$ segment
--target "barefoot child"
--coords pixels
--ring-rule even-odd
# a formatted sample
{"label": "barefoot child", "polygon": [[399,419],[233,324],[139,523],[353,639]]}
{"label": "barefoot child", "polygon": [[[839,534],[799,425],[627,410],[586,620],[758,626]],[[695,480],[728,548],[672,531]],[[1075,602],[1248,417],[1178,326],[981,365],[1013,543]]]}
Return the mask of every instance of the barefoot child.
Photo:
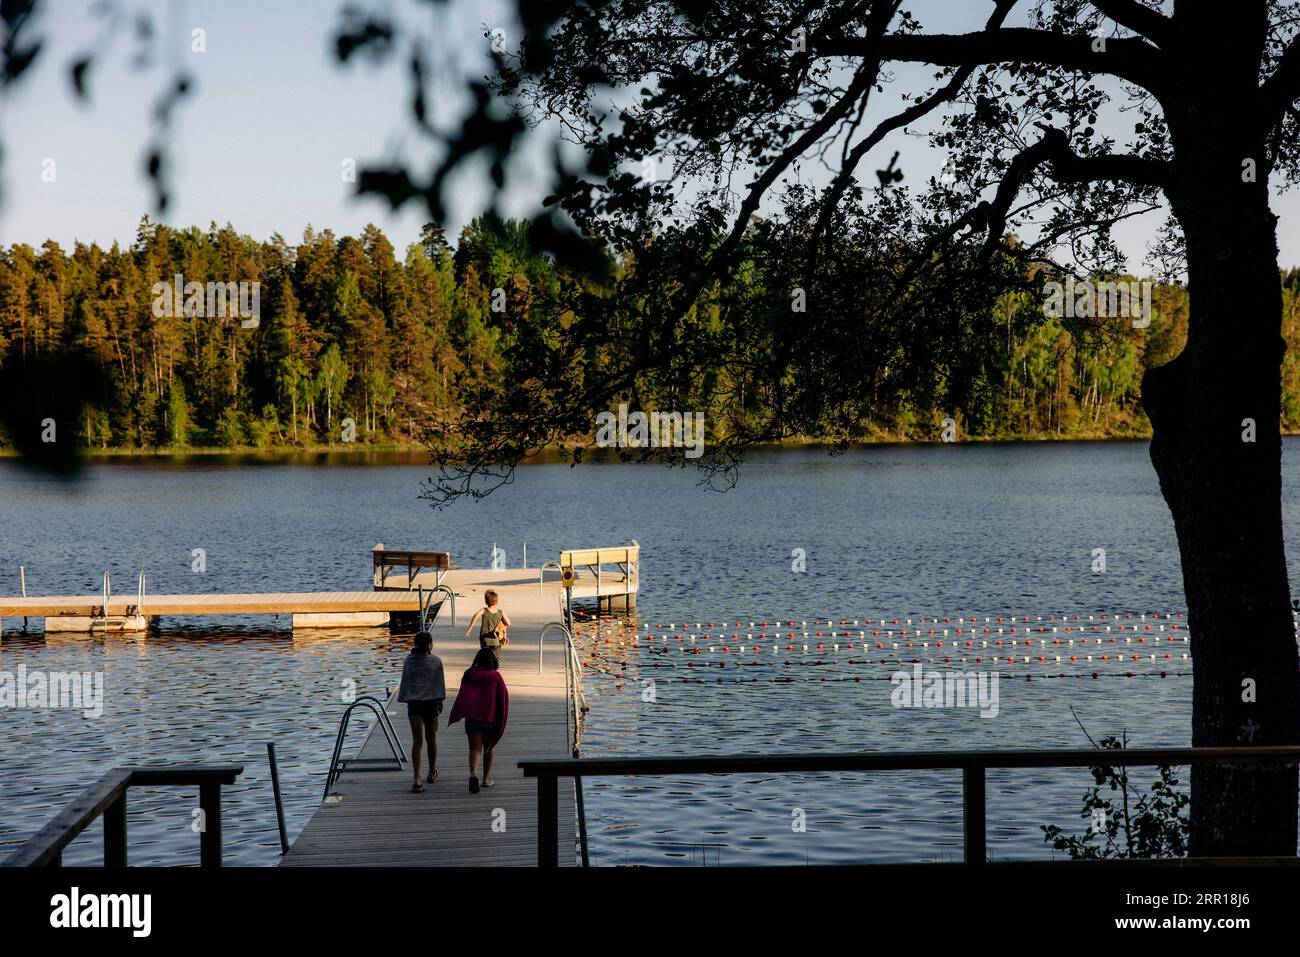
{"label": "barefoot child", "polygon": [[479,621],[479,640],[481,649],[489,649],[496,653],[509,644],[508,629],[512,623],[499,606],[499,597],[496,591],[489,589],[484,594],[485,606],[475,612],[465,633],[466,637],[470,637],[475,621]]}
{"label": "barefoot child", "polygon": [[493,787],[492,769],[495,747],[502,737],[508,716],[509,696],[505,682],[499,671],[498,661],[492,650],[485,648],[478,652],[471,667],[464,672],[449,719],[450,725],[464,718],[469,748],[469,789],[471,793],[479,793],[478,765],[481,755],[483,767],[483,787]]}
{"label": "barefoot child", "polygon": [[405,660],[397,700],[407,703],[412,736],[411,757],[414,778],[411,790],[417,793],[424,789],[420,774],[422,742],[428,744],[428,770],[427,783],[433,784],[438,776],[436,738],[437,719],[442,709],[446,694],[442,660],[431,652],[432,638],[429,632],[423,630],[415,636],[413,649]]}

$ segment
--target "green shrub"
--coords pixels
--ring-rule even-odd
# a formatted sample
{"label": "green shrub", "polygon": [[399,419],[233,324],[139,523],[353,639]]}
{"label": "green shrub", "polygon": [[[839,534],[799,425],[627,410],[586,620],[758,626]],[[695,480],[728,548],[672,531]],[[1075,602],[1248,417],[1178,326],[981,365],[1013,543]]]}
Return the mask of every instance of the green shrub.
{"label": "green shrub", "polygon": [[222,413],[214,429],[214,437],[217,445],[225,447],[236,447],[248,444],[248,438],[244,423],[244,416],[234,408],[226,408]]}
{"label": "green shrub", "polygon": [[[1057,850],[1066,851],[1072,859],[1137,858],[1177,858],[1186,856],[1189,821],[1185,811],[1190,799],[1186,793],[1177,789],[1179,783],[1170,766],[1158,766],[1158,776],[1146,794],[1139,794],[1131,782],[1128,770],[1124,766],[1100,765],[1090,769],[1097,785],[1084,794],[1080,816],[1090,823],[1083,835],[1067,835],[1057,825],[1043,825],[1044,841]],[[1122,740],[1112,737],[1103,738],[1098,745],[1102,750],[1123,750],[1127,745],[1127,734]]]}

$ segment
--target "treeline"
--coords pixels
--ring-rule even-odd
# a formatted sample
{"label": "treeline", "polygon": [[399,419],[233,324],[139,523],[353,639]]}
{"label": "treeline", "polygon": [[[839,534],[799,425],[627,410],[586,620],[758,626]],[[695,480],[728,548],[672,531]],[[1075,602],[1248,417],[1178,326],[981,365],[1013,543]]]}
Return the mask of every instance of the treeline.
{"label": "treeline", "polygon": [[[485,383],[509,378],[506,346],[536,312],[565,309],[562,290],[569,277],[530,243],[526,224],[483,217],[463,229],[454,248],[433,224],[400,257],[380,229],[369,225],[357,238],[309,228],[295,246],[276,235],[261,243],[229,227],[177,230],[142,219],[130,248],[78,244],[69,252],[50,240],[37,249],[20,243],[0,252],[0,372],[43,357],[72,354],[87,358],[102,371],[102,384],[73,429],[80,444],[92,448],[273,447],[417,442],[428,424],[474,413],[472,398]],[[1182,347],[1187,328],[1187,294],[1178,286],[1155,287],[1149,326],[1108,322],[1105,335],[1081,331],[1078,323],[1046,317],[1026,330],[1010,323],[994,354],[979,357],[980,376],[959,411],[966,437],[1125,436],[1150,432],[1138,398],[1143,371],[1170,360]],[[158,308],[160,284],[173,284],[178,276],[187,284],[258,283],[257,321]],[[934,437],[933,421],[950,410],[909,407],[872,426],[883,437]],[[1284,426],[1300,428],[1300,357],[1289,351],[1284,367]],[[1300,270],[1284,273],[1284,337],[1300,347]]]}
{"label": "treeline", "polygon": [[[436,412],[457,412],[458,395],[478,377],[497,375],[497,342],[505,321],[488,317],[492,305],[526,316],[538,292],[554,279],[529,249],[509,242],[509,229],[494,229],[487,244],[478,225],[466,228],[454,253],[437,226],[429,226],[400,260],[388,239],[372,225],[355,238],[309,228],[296,246],[275,235],[263,243],[225,228],[176,230],[144,218],[130,248],[78,244],[69,253],[48,240],[38,251],[20,243],[0,254],[0,369],[63,351],[88,357],[104,371],[104,385],[75,427],[80,443],[95,448],[229,447],[413,441],[420,422]],[[174,285],[178,276],[187,285],[259,283],[257,323],[157,307],[159,283]]]}

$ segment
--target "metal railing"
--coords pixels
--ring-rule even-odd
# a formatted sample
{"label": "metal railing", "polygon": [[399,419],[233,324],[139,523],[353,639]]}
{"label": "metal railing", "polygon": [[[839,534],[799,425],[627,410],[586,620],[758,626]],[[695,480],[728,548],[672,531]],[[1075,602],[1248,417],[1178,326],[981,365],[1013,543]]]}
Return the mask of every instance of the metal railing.
{"label": "metal railing", "polygon": [[810,754],[544,759],[519,761],[525,776],[538,778],[538,867],[557,867],[558,839],[558,778],[691,775],[700,774],[795,773],[919,770],[962,770],[964,865],[985,865],[987,858],[985,773],[987,769],[1094,767],[1098,766],[1129,767],[1215,763],[1238,764],[1300,764],[1300,747],[1292,746],[1157,749],[874,752]]}
{"label": "metal railing", "polygon": [[560,622],[551,622],[542,627],[538,637],[538,674],[542,674],[544,670],[543,654],[545,636],[552,631],[557,630],[561,632],[565,659],[566,679],[566,698],[569,705],[566,709],[567,735],[571,750],[576,752],[581,742],[581,715],[588,710],[583,685],[581,668],[571,630]]}
{"label": "metal railing", "polygon": [[[20,579],[20,593],[23,598],[27,597],[25,566],[19,565]],[[23,618],[23,631],[26,632],[28,627],[28,619],[25,615]],[[0,634],[3,630],[2,621],[0,621]]]}
{"label": "metal railing", "polygon": [[562,635],[562,639],[566,652],[570,644],[570,638],[571,634],[567,626],[560,622],[554,621],[544,625],[538,635],[538,674],[542,674],[544,670],[543,654],[544,650],[544,640],[549,633],[554,630],[559,630]]}
{"label": "metal railing", "polygon": [[[418,586],[418,596],[420,607],[419,630],[426,631],[431,624],[435,623],[444,602],[449,603],[451,610],[451,626],[455,627],[457,619],[455,592],[447,585],[438,585],[426,592],[422,586]],[[433,612],[432,618],[429,617],[429,609],[433,607],[434,597],[441,594],[446,596]]]}
{"label": "metal railing", "polygon": [[178,765],[122,767],[109,771],[0,864],[7,867],[25,867],[62,866],[63,849],[102,814],[104,821],[104,867],[127,867],[127,791],[134,786],[198,786],[203,828],[200,832],[200,862],[203,867],[221,867],[222,836],[221,785],[233,785],[243,766]]}
{"label": "metal railing", "polygon": [[[331,787],[344,771],[379,771],[400,770],[406,766],[406,759],[402,751],[397,733],[392,725],[383,702],[373,696],[367,695],[358,698],[347,706],[341,719],[322,797],[322,802],[328,797]],[[390,748],[393,758],[363,758],[359,757],[343,758],[342,752],[352,711],[359,706],[367,706],[376,716],[376,721]]]}
{"label": "metal railing", "polygon": [[[564,646],[566,681],[566,739],[572,759],[580,759],[582,716],[588,709],[583,687],[581,666],[577,654],[572,631],[566,624],[559,622],[550,622],[539,632],[538,641],[539,660],[538,673],[543,673],[543,649],[545,636],[551,631],[558,629],[561,633]],[[582,861],[584,867],[588,865],[588,846],[585,816],[585,805],[581,777],[575,774],[575,790]]]}
{"label": "metal railing", "polygon": [[562,574],[563,570],[559,562],[555,560],[545,560],[539,569],[539,587],[544,585],[544,577],[547,570],[553,570]]}

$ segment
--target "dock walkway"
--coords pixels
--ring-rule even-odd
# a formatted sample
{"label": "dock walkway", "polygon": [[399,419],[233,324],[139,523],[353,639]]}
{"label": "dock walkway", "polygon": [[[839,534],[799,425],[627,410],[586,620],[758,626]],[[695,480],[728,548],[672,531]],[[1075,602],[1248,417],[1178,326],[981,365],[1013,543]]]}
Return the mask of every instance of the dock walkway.
{"label": "dock walkway", "polygon": [[[537,862],[537,782],[524,778],[516,762],[529,758],[572,756],[566,730],[566,685],[564,647],[558,631],[550,632],[543,647],[545,670],[538,674],[538,638],[545,624],[560,619],[557,588],[539,589],[535,574],[518,571],[455,572],[458,624],[451,626],[445,609],[433,631],[435,652],[443,659],[448,695],[438,733],[439,780],[421,793],[410,792],[410,767],[399,771],[346,771],[296,839],[281,866],[535,866]],[[513,624],[510,645],[501,655],[502,671],[510,691],[510,717],[494,763],[495,787],[472,794],[468,792],[467,744],[462,722],[450,727],[446,723],[461,676],[478,648],[477,640],[462,637],[471,613],[482,605],[482,591],[495,587]],[[576,863],[576,807],[571,782],[561,790],[559,843],[563,866]],[[387,708],[405,753],[409,755],[410,731],[405,705],[393,701]],[[390,753],[382,734],[372,731],[359,752],[361,757],[384,757]]]}
{"label": "dock walkway", "polygon": [[[336,592],[236,593],[145,595],[143,612],[151,616],[233,616],[238,615],[370,612],[408,612],[420,610],[417,593],[402,591],[341,591]],[[110,596],[107,606],[102,595],[62,595],[0,598],[0,617],[119,616],[139,614],[139,597],[134,593]]]}

